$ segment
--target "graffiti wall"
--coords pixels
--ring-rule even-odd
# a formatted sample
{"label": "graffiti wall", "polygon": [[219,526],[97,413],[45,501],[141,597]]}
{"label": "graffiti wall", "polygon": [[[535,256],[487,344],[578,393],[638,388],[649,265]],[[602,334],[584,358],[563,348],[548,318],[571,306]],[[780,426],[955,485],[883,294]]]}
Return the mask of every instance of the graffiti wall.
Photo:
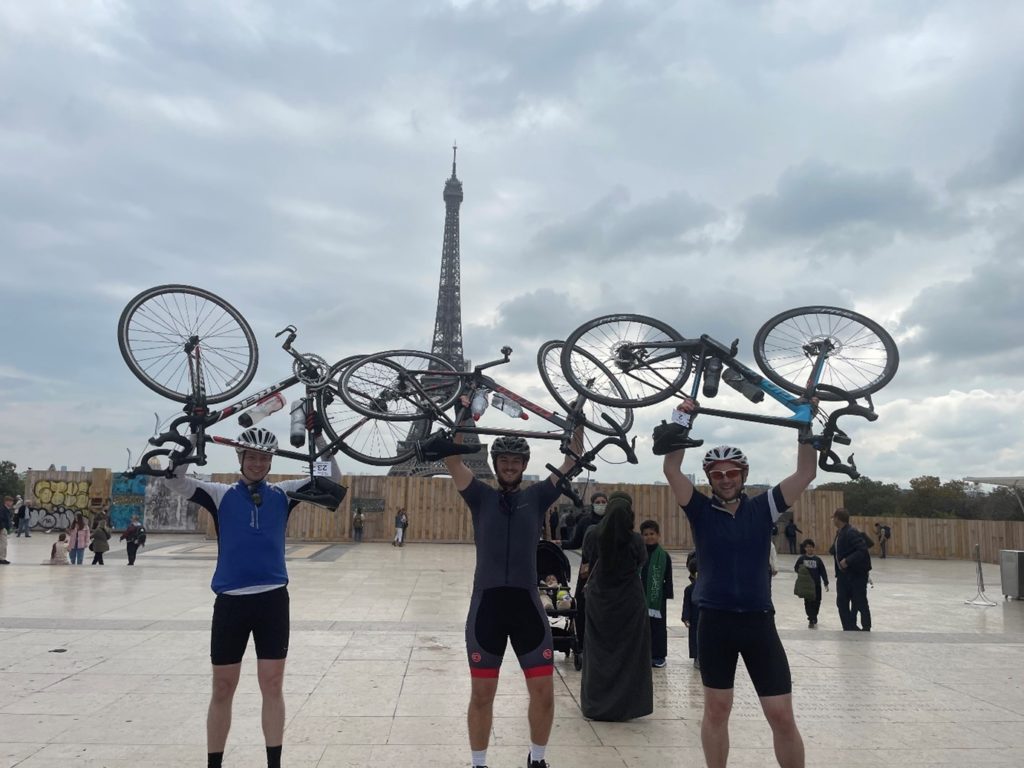
{"label": "graffiti wall", "polygon": [[[179,495],[171,492],[161,480],[153,478],[145,485],[145,521],[149,531],[182,532],[199,532],[199,506],[189,502]],[[209,475],[195,475],[198,479],[209,480]]]}
{"label": "graffiti wall", "polygon": [[123,473],[114,473],[112,478],[111,501],[109,513],[111,526],[115,529],[122,529],[127,528],[133,515],[138,515],[143,524],[149,525],[145,515],[145,507],[147,480],[147,476],[128,477]]}
{"label": "graffiti wall", "polygon": [[49,470],[45,471],[29,471],[26,476],[25,496],[29,512],[29,524],[34,529],[48,530],[67,528],[79,512],[89,518],[95,513],[109,493],[107,480],[110,471],[102,470],[75,472]]}

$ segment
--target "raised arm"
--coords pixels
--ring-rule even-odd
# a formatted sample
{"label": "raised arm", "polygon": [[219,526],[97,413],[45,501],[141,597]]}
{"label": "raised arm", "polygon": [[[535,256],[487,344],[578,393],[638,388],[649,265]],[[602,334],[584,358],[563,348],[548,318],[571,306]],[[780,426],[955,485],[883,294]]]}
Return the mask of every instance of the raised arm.
{"label": "raised arm", "polygon": [[694,487],[691,481],[681,470],[681,465],[686,451],[682,449],[664,455],[663,471],[667,481],[673,492],[677,502],[680,506],[685,507],[690,501],[693,495]]}
{"label": "raised arm", "polygon": [[[583,452],[583,441],[584,425],[581,424],[574,430],[570,444],[571,454],[567,454],[562,464],[559,468],[559,472],[563,475],[573,468],[575,464],[575,460],[574,456],[579,457]],[[560,479],[558,475],[553,473],[547,478],[553,485],[557,485]]]}
{"label": "raised arm", "polygon": [[[336,458],[336,452],[330,455],[330,464],[331,470],[330,479],[336,483],[340,483],[342,476],[341,471]],[[322,434],[317,434],[315,438],[315,444],[318,452],[322,452],[327,448],[328,443]]]}
{"label": "raised arm", "polygon": [[[474,478],[474,472],[465,464],[460,455],[453,455],[451,456],[446,456],[443,460],[446,467],[453,480],[458,491],[463,491],[471,484]],[[464,435],[457,432],[452,441],[459,446],[463,443]],[[468,409],[464,410],[468,415]]]}
{"label": "raised arm", "polygon": [[791,506],[796,503],[802,493],[816,477],[817,467],[817,452],[810,443],[799,443],[798,448],[797,467],[795,472],[781,482],[779,486],[787,506]]}

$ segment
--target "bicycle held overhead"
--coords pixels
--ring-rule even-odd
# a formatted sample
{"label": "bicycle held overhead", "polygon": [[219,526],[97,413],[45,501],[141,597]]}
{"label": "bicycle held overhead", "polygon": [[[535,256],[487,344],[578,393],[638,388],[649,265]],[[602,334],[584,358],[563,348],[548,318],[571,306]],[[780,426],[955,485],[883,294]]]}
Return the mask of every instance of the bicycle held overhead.
{"label": "bicycle held overhead", "polygon": [[[788,418],[731,410],[700,407],[694,413],[799,429],[801,441],[811,442],[820,453],[819,466],[825,470],[859,476],[851,455],[845,464],[832,449],[833,444],[849,445],[851,439],[837,424],[842,416],[858,416],[874,422],[877,418],[870,396],[890,382],[898,367],[898,350],[890,335],[874,321],[850,310],[824,306],[812,306],[783,311],[764,324],[755,337],[753,353],[763,375],[737,360],[738,339],[728,346],[706,334],[689,340],[663,321],[640,315],[620,314],[603,316],[587,322],[570,334],[563,348],[561,362],[567,381],[580,393],[611,406],[640,407],[685,394],[692,400],[716,397],[722,380],[756,404],[767,394],[792,412]],[[612,394],[606,385],[599,390],[587,384],[594,376],[592,359],[601,363],[599,373],[611,372],[626,395]],[[671,435],[681,448],[701,444],[689,437],[689,424],[665,425],[658,434],[664,442]],[[817,411],[811,401],[846,401],[846,405],[828,415]],[[687,394],[683,388],[692,371],[694,378]],[[823,425],[818,435],[813,432],[815,418]]]}
{"label": "bicycle held overhead", "polygon": [[[609,314],[584,323],[565,339],[543,343],[536,360],[542,382],[559,408],[547,409],[500,383],[485,371],[510,362],[511,348],[503,348],[501,357],[462,372],[441,356],[414,350],[395,350],[345,358],[331,366],[324,358],[294,349],[298,331],[290,325],[277,334],[291,359],[291,376],[216,410],[210,406],[240,396],[256,375],[258,347],[250,326],[235,308],[211,292],[185,285],[165,285],[146,290],[128,302],[117,325],[120,350],[130,369],[148,388],[183,405],[184,413],[150,441],[152,447],[131,471],[140,474],[165,475],[181,464],[205,465],[208,442],[238,448],[238,441],[207,433],[218,422],[252,411],[294,385],[304,389],[293,408],[294,448],[309,443],[306,452],[278,448],[274,453],[313,466],[340,451],[360,462],[383,467],[415,458],[423,440],[440,429],[445,439],[468,433],[558,441],[562,454],[569,453],[573,431],[582,424],[592,434],[590,450],[578,455],[576,473],[588,468],[599,450],[615,444],[630,462],[637,462],[628,435],[634,420],[633,410],[677,396],[715,398],[722,380],[756,404],[768,396],[791,411],[788,417],[699,406],[697,413],[796,429],[819,450],[821,469],[858,476],[852,456],[844,463],[832,446],[850,444],[850,438],[837,424],[844,415],[876,420],[871,395],[889,383],[898,368],[898,353],[892,337],[873,320],[848,310],[824,306],[801,307],[777,314],[758,330],[752,347],[759,371],[737,360],[738,340],[726,345],[707,334],[688,339],[663,321],[637,314]],[[517,417],[514,427],[483,426],[463,411],[479,416],[488,405]],[[686,425],[659,433],[695,446]],[[818,412],[811,401],[844,403],[831,413]],[[320,449],[314,439],[322,434],[328,438]]]}
{"label": "bicycle held overhead", "polygon": [[[383,421],[417,423],[415,434],[424,439],[408,441],[405,449],[422,460],[431,456],[441,441],[452,441],[458,433],[557,440],[562,453],[574,459],[573,469],[562,480],[563,491],[574,497],[568,482],[585,469],[594,470],[593,459],[609,444],[619,447],[629,462],[636,463],[636,458],[626,434],[634,421],[631,409],[605,406],[574,393],[565,380],[557,363],[562,341],[550,341],[541,346],[538,355],[538,367],[545,386],[565,413],[554,412],[502,385],[483,371],[509,362],[512,349],[503,347],[501,358],[478,365],[471,371],[459,371],[448,361],[436,355],[414,350],[392,350],[368,356],[350,366],[341,377],[340,394],[353,410]],[[480,426],[477,420],[489,404],[518,419],[533,416],[549,424],[550,428],[500,428]],[[573,434],[580,425],[604,437],[583,454],[572,450]],[[441,427],[438,433],[429,434],[433,424]],[[605,381],[614,384],[613,378],[606,374]]]}
{"label": "bicycle held overhead", "polygon": [[[339,503],[341,492],[320,475],[324,462],[340,450],[358,458],[359,451],[343,441],[371,439],[377,423],[333,405],[340,400],[330,386],[331,378],[349,359],[330,367],[321,356],[297,352],[293,347],[298,331],[290,325],[276,335],[285,337],[281,347],[292,357],[292,376],[215,411],[209,406],[239,395],[255,377],[259,351],[252,330],[241,314],[223,299],[203,289],[181,285],[165,285],[146,290],[131,300],[123,311],[118,324],[119,347],[128,366],[147,387],[183,405],[183,414],[172,421],[165,431],[148,440],[152,447],[128,473],[169,477],[183,464],[205,465],[208,442],[243,450],[246,446],[233,439],[207,434],[208,429],[232,416],[241,415],[294,385],[303,385],[304,391],[293,407],[291,444],[297,449],[309,443],[305,453],[276,447],[271,454],[307,463],[312,487],[299,499],[330,506]],[[331,443],[321,438],[324,432],[331,437]]]}

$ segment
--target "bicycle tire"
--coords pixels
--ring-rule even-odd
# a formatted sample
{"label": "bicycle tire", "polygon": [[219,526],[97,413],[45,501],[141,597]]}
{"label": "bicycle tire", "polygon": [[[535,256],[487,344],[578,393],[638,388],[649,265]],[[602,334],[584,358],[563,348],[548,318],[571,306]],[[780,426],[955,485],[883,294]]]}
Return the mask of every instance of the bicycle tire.
{"label": "bicycle tire", "polygon": [[239,395],[255,376],[258,363],[258,349],[255,337],[248,323],[236,309],[223,299],[203,289],[185,285],[162,285],[144,291],[133,298],[123,310],[118,322],[118,343],[123,358],[136,377],[152,390],[174,401],[187,402],[194,394],[184,345],[189,338],[197,335],[202,346],[201,369],[207,403],[217,403]]}
{"label": "bicycle tire", "polygon": [[[577,392],[603,405],[636,408],[663,401],[679,391],[690,374],[693,363],[691,354],[667,348],[644,348],[644,343],[682,342],[685,338],[666,323],[646,316],[631,314],[612,314],[593,319],[574,330],[566,340],[562,351],[561,364],[566,379]],[[591,361],[598,361],[606,371],[613,373],[626,396],[614,396],[596,387],[588,387],[585,380],[593,374]]]}
{"label": "bicycle tire", "polygon": [[[561,407],[567,411],[571,410],[571,403],[578,397],[584,397],[583,413],[586,427],[602,435],[614,436],[618,433],[604,421],[601,414],[606,414],[617,423],[623,432],[628,432],[633,425],[634,417],[631,408],[605,406],[578,393],[567,380],[561,367],[561,352],[565,342],[554,340],[544,343],[538,350],[538,367],[542,381],[550,394]],[[590,387],[601,387],[624,399],[627,395],[617,380],[606,367],[588,353],[581,350],[577,353],[589,359],[594,369],[603,378],[590,383]]]}
{"label": "bicycle tire", "polygon": [[353,410],[343,399],[340,392],[340,380],[343,374],[350,366],[365,356],[358,355],[343,359],[331,367],[327,384],[316,393],[316,407],[320,415],[324,430],[331,441],[342,440],[338,450],[359,462],[376,466],[388,466],[401,463],[413,457],[416,451],[407,437],[411,427],[404,424],[374,419]]}
{"label": "bicycle tire", "polygon": [[[807,344],[828,339],[834,346],[834,350],[828,354],[819,382],[839,388],[853,398],[863,397],[881,389],[895,376],[899,362],[898,350],[892,337],[876,322],[854,311],[828,306],[808,306],[785,311],[773,317],[762,326],[755,337],[753,351],[757,363],[768,379],[789,392],[803,395],[814,363],[803,350]],[[815,392],[821,400],[843,400],[842,395],[826,392]]]}
{"label": "bicycle tire", "polygon": [[415,350],[391,350],[367,356],[349,366],[342,375],[339,390],[344,401],[355,411],[371,418],[386,421],[417,421],[434,418],[436,412],[445,410],[458,399],[464,384],[459,378],[445,375],[459,372],[452,364],[440,356]]}

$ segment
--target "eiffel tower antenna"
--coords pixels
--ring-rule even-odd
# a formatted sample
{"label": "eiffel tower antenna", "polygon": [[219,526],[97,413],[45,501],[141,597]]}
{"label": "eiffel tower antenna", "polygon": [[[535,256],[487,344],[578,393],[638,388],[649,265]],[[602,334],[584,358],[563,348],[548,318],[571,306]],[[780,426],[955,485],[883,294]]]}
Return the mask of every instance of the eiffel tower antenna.
{"label": "eiffel tower antenna", "polygon": [[[467,370],[468,366],[464,356],[461,319],[460,234],[460,207],[464,197],[462,183],[456,175],[457,143],[453,143],[452,173],[445,183],[443,194],[446,209],[443,238],[441,266],[436,315],[431,351],[450,362],[457,370]],[[463,460],[476,476],[482,479],[493,479],[494,475],[488,462],[486,447],[481,445],[475,434],[465,434],[463,444],[480,446],[479,452],[463,456]],[[388,474],[394,476],[422,476],[445,475],[449,472],[443,462],[423,463],[411,460],[391,467]],[[406,440],[417,440],[427,436],[422,422],[413,425]]]}

